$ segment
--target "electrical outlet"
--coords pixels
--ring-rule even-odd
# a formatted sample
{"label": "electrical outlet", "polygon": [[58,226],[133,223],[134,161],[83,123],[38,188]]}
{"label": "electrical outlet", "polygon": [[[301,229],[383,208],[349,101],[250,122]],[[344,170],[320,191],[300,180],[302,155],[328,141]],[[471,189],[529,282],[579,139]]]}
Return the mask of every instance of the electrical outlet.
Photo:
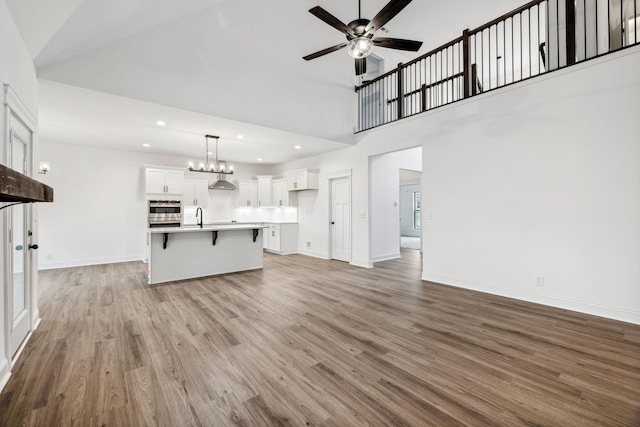
{"label": "electrical outlet", "polygon": [[50,260],[53,259],[53,253],[49,253],[46,255],[46,259]]}
{"label": "electrical outlet", "polygon": [[544,276],[535,276],[535,286],[539,287],[543,287],[544,285]]}
{"label": "electrical outlet", "polygon": [[307,244],[307,248],[310,248],[311,246],[311,242],[308,241]]}

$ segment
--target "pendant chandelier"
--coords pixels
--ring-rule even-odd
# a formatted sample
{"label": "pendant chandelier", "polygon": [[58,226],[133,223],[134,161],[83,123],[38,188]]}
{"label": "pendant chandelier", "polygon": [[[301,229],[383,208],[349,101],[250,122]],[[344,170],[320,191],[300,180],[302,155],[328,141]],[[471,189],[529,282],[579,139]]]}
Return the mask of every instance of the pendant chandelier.
{"label": "pendant chandelier", "polygon": [[[218,160],[218,145],[219,137],[212,135],[205,135],[205,143],[206,147],[205,156],[205,161],[200,163],[196,169],[194,162],[189,161],[188,166],[188,170],[194,172],[201,172],[218,174],[218,180],[213,184],[209,185],[208,189],[225,190],[235,190],[236,186],[224,179],[224,175],[230,175],[234,174],[234,169],[232,165],[227,167],[226,162]],[[215,139],[215,158],[214,162],[209,162],[209,139]]]}

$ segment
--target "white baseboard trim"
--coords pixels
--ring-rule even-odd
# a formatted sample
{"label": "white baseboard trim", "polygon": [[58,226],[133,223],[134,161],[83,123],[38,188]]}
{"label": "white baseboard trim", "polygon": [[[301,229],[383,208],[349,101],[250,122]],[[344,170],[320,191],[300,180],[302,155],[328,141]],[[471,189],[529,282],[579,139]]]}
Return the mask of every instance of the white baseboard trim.
{"label": "white baseboard trim", "polygon": [[41,321],[41,319],[39,315],[39,310],[40,309],[36,310],[32,319],[32,326],[33,324],[32,330],[35,331],[39,325]]}
{"label": "white baseboard trim", "polygon": [[0,392],[1,392],[8,382],[9,379],[11,375],[11,373],[9,369],[9,362],[8,358],[4,357],[0,362]]}
{"label": "white baseboard trim", "polygon": [[353,261],[353,259],[350,263],[350,265],[352,265],[358,267],[370,269],[373,268],[373,263],[369,262],[365,262]]}
{"label": "white baseboard trim", "polygon": [[519,290],[485,283],[439,275],[423,273],[422,280],[477,291],[483,292],[506,297],[578,312],[630,323],[640,325],[640,313],[634,311],[608,306],[581,301],[529,292]]}
{"label": "white baseboard trim", "polygon": [[12,358],[12,365],[15,365],[16,362],[25,348],[27,344],[31,338],[33,334],[33,330],[27,334],[27,335]]}
{"label": "white baseboard trim", "polygon": [[329,259],[328,255],[326,253],[313,251],[299,251],[298,253],[302,255],[308,256],[316,258],[325,259],[325,260]]}
{"label": "white baseboard trim", "polygon": [[39,270],[45,270],[76,267],[95,265],[110,264],[127,262],[138,261],[143,261],[144,257],[142,256],[131,256],[129,257],[99,258],[95,259],[84,260],[70,261],[59,263],[44,264],[40,263],[38,267]]}
{"label": "white baseboard trim", "polygon": [[[307,251],[299,251],[298,254],[326,260],[330,260],[329,256],[324,253]],[[352,261],[349,262],[349,266],[350,265],[363,268],[373,268],[373,264],[372,263],[360,262],[352,260]]]}
{"label": "white baseboard trim", "polygon": [[394,254],[390,254],[379,256],[373,257],[372,260],[373,263],[378,262],[384,261],[401,258],[401,254],[399,253],[392,253]]}
{"label": "white baseboard trim", "polygon": [[[33,324],[32,331],[28,333],[15,355],[14,360],[15,361],[17,360],[26,346],[32,335],[39,325],[41,321],[39,314],[39,310],[38,309],[33,317]],[[9,367],[9,360],[5,357],[0,363],[0,393],[4,387],[7,383],[11,375]]]}

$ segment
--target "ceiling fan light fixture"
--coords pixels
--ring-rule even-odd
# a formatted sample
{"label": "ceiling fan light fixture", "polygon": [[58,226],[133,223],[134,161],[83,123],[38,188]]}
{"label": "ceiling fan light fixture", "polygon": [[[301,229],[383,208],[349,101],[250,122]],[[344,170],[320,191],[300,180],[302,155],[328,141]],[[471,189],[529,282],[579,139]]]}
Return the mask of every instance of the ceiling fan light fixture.
{"label": "ceiling fan light fixture", "polygon": [[349,41],[347,48],[348,53],[352,58],[357,59],[365,58],[372,52],[374,45],[373,41],[369,37],[363,36],[359,36]]}

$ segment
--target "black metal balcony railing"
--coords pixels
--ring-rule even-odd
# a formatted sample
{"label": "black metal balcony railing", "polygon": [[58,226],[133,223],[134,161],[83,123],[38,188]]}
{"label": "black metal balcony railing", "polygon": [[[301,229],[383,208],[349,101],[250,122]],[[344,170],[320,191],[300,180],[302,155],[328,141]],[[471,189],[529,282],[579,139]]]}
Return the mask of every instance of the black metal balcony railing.
{"label": "black metal balcony railing", "polygon": [[640,0],[535,0],[473,30],[465,30],[462,36],[406,64],[399,64],[397,68],[356,88],[358,103],[358,119],[357,132],[366,130],[530,78],[640,43]]}

